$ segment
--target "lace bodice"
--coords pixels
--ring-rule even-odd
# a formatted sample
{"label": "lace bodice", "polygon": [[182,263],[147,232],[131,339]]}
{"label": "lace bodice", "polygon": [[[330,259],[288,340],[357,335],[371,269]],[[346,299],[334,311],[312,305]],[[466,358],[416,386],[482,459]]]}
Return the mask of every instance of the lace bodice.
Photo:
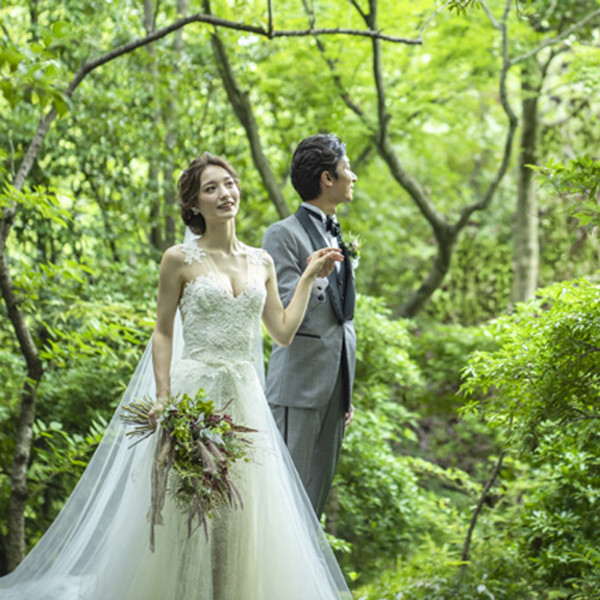
{"label": "lace bodice", "polygon": [[244,290],[235,296],[211,266],[211,261],[194,240],[182,246],[186,263],[198,262],[207,267],[201,274],[186,285],[179,304],[183,322],[183,335],[185,345],[182,358],[196,360],[206,363],[214,363],[248,361],[253,363],[257,339],[260,334],[260,320],[266,296],[265,281],[265,268],[266,260],[264,251],[247,247],[248,280]]}

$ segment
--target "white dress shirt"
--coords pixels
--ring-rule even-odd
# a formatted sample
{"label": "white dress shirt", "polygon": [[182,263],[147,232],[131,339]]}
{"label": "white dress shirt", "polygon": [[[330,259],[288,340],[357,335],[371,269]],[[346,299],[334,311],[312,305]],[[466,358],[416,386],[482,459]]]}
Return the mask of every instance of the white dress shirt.
{"label": "white dress shirt", "polygon": [[[338,248],[339,246],[336,237],[332,236],[331,233],[326,230],[325,223],[327,215],[319,208],[307,202],[302,202],[302,206],[311,211],[319,216],[319,219],[313,219],[314,223],[317,230],[321,236],[325,245],[328,247]],[[329,282],[327,278],[317,278],[313,284],[311,292],[319,301],[325,301],[325,296],[324,294]],[[339,271],[341,267],[341,263],[337,262],[335,264],[336,271]]]}

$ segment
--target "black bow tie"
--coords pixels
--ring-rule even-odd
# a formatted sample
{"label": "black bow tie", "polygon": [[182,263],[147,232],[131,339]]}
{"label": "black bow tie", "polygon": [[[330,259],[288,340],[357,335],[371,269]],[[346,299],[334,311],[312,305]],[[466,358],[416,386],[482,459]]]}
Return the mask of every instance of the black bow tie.
{"label": "black bow tie", "polygon": [[325,223],[325,227],[328,232],[330,232],[332,236],[338,238],[341,234],[341,230],[340,225],[336,220],[335,222],[331,216],[327,215]]}
{"label": "black bow tie", "polygon": [[[326,231],[330,233],[334,237],[338,239],[338,243],[340,243],[341,248],[341,228],[339,223],[330,216],[326,215],[325,226]],[[320,214],[315,211],[309,209],[305,209],[311,217],[321,222],[322,222],[322,218]]]}

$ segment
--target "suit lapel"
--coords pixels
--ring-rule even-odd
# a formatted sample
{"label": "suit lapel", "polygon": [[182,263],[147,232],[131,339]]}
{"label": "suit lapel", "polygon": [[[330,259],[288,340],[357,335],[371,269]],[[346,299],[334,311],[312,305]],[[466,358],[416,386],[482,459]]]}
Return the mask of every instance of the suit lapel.
{"label": "suit lapel", "polygon": [[352,262],[346,249],[344,252],[344,260],[343,267],[345,272],[344,275],[343,302],[343,312],[346,320],[352,320],[354,317],[354,312],[356,295],[355,284],[353,273]]}
{"label": "suit lapel", "polygon": [[[310,238],[314,251],[324,247],[324,243],[315,225],[311,216],[307,214],[307,209],[301,207],[296,211],[295,216],[300,222]],[[342,306],[341,291],[335,268],[328,277],[329,283],[327,290],[338,320],[342,323],[346,320],[344,314],[345,312]],[[350,270],[347,275],[350,275]]]}

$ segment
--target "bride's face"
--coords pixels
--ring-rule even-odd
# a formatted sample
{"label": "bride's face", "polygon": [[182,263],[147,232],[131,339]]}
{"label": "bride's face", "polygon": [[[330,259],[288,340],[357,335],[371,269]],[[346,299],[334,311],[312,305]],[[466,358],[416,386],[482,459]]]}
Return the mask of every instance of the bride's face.
{"label": "bride's face", "polygon": [[239,210],[240,194],[239,187],[229,172],[225,169],[216,165],[208,165],[201,174],[200,187],[198,198],[198,207],[207,224],[210,222],[227,220],[235,218]]}

